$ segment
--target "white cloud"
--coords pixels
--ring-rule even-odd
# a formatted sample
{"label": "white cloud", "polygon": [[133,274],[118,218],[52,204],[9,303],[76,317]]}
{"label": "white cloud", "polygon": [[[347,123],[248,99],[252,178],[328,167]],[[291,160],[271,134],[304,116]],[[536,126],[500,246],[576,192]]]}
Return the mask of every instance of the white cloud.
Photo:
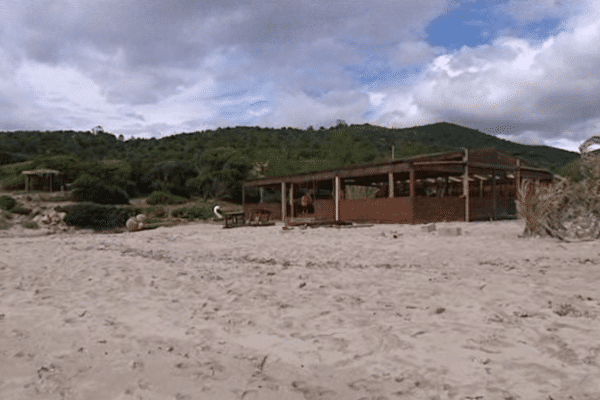
{"label": "white cloud", "polygon": [[600,2],[594,1],[510,0],[498,8],[522,23],[539,22],[546,18],[559,18],[559,29],[543,41],[507,34],[486,45],[449,52],[428,44],[425,29],[432,20],[446,12],[450,0],[388,2],[384,0],[346,4],[300,0],[293,4],[271,0],[262,3],[227,0],[141,2],[134,0],[87,2],[56,0],[0,2],[0,59],[0,127],[11,129],[87,129],[96,125],[130,134],[153,136],[229,125],[298,126],[330,125],[340,118],[350,123],[371,123],[403,127],[442,121],[454,122],[482,130],[511,124],[507,138],[569,145],[590,136],[600,115]]}

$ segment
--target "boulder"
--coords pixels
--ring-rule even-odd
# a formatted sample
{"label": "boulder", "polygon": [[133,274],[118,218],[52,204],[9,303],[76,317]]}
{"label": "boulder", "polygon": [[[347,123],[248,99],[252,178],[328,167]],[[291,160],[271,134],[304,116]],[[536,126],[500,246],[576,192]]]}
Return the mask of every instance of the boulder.
{"label": "boulder", "polygon": [[448,236],[452,237],[461,235],[461,228],[459,227],[442,227],[438,229],[438,236]]}

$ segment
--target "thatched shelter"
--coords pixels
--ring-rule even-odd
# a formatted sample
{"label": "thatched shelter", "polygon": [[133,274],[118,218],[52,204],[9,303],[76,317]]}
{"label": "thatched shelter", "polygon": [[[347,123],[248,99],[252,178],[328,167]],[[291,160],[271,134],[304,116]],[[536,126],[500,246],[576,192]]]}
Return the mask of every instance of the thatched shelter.
{"label": "thatched shelter", "polygon": [[35,189],[53,192],[53,185],[57,181],[53,178],[61,175],[61,172],[59,171],[47,169],[37,169],[39,170],[27,171],[22,171],[22,174],[26,175],[26,191],[35,190]]}

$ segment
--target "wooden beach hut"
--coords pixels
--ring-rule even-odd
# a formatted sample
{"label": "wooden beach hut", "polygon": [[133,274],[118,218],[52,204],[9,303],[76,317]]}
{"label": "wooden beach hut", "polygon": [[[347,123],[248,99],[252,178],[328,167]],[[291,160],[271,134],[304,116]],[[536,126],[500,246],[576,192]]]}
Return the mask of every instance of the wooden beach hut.
{"label": "wooden beach hut", "polygon": [[39,170],[27,171],[21,171],[26,177],[26,191],[35,190],[37,189],[46,191],[53,192],[53,186],[57,183],[55,178],[61,175],[61,172],[59,171],[47,169],[37,169]]}
{"label": "wooden beach hut", "polygon": [[[268,214],[270,220],[279,220],[292,224],[323,222],[423,223],[447,221],[467,221],[516,218],[516,203],[518,183],[526,179],[543,184],[552,183],[553,174],[545,169],[538,168],[522,159],[491,149],[465,150],[467,149],[394,160],[382,163],[346,166],[317,172],[274,177],[267,177],[245,181],[243,185],[243,204],[245,217]],[[366,196],[355,196],[361,187]]]}

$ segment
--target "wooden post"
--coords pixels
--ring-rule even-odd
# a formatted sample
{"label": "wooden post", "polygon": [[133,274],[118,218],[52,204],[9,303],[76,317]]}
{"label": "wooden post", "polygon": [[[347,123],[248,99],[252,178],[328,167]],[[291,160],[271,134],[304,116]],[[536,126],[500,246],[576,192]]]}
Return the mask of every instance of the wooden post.
{"label": "wooden post", "polygon": [[444,187],[442,195],[442,197],[450,195],[449,194],[449,180],[448,176],[445,176],[444,179]]}
{"label": "wooden post", "polygon": [[25,177],[26,175],[26,191],[29,192],[30,186],[29,177],[30,176],[26,174]]}
{"label": "wooden post", "polygon": [[260,198],[259,203],[263,203],[264,201],[264,189],[263,187],[259,187],[259,194]]}
{"label": "wooden post", "polygon": [[412,165],[411,164],[409,168],[410,178],[410,196],[411,198],[415,196],[415,173],[414,169]]}
{"label": "wooden post", "polygon": [[54,192],[53,191],[52,185],[53,181],[53,174],[49,174],[49,185],[50,193]]}
{"label": "wooden post", "polygon": [[242,189],[242,205],[244,209],[245,207],[245,187],[243,184]]}
{"label": "wooden post", "polygon": [[389,197],[392,198],[394,197],[394,181],[393,172],[389,172],[388,175],[388,181],[389,193]]}
{"label": "wooden post", "polygon": [[519,188],[521,175],[520,172],[520,161],[518,158],[516,161],[517,168],[515,173],[515,177],[516,195],[515,197],[518,202],[519,199]]}
{"label": "wooden post", "polygon": [[282,222],[285,222],[286,214],[286,203],[285,198],[286,186],[285,182],[282,182],[281,185],[281,194],[282,214]]}
{"label": "wooden post", "polygon": [[290,207],[290,218],[292,218],[292,220],[295,216],[294,209],[294,184],[292,183],[290,183],[290,201],[289,199]]}
{"label": "wooden post", "polygon": [[493,206],[493,219],[496,220],[497,218],[497,206],[496,179],[496,174],[495,170],[492,170],[492,186]]}
{"label": "wooden post", "polygon": [[479,197],[482,198],[483,196],[483,184],[484,180],[482,179],[480,179],[480,180]]}
{"label": "wooden post", "polygon": [[469,211],[469,205],[470,195],[468,175],[468,149],[465,148],[464,165],[463,188],[463,194],[465,198],[465,222],[469,222],[470,218],[469,217],[470,212]]}
{"label": "wooden post", "polygon": [[340,184],[340,180],[339,176],[336,176],[335,179],[335,220],[339,222],[339,202]]}

